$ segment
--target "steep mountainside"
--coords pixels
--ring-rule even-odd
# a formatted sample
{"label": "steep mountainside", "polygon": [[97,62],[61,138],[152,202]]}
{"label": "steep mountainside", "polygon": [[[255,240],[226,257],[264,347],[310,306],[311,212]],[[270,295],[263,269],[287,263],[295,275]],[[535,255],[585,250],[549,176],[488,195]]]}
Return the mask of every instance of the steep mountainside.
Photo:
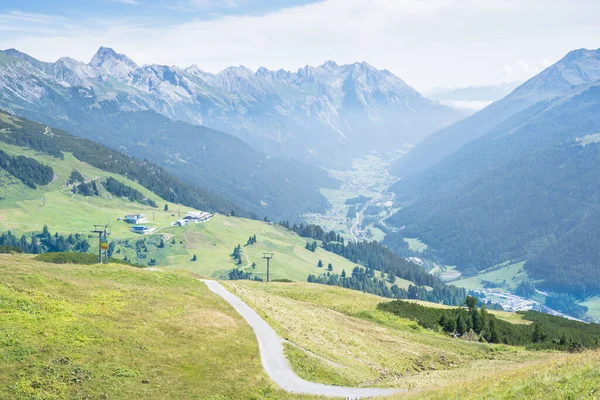
{"label": "steep mountainside", "polygon": [[54,121],[67,120],[76,126],[85,124],[83,117],[91,107],[101,116],[114,111],[135,111],[152,110],[171,119],[202,125],[237,135],[260,150],[326,166],[347,166],[352,158],[372,150],[388,150],[408,142],[416,142],[432,132],[459,119],[461,113],[426,99],[389,71],[376,69],[364,62],[341,66],[330,61],[318,67],[305,66],[294,73],[286,71],[271,71],[263,67],[255,72],[243,67],[230,67],[217,74],[204,73],[196,66],[183,68],[155,65],[139,66],[127,57],[102,46],[88,65],[65,57],[54,63],[41,62],[12,48],[0,53],[0,106],[22,115],[45,117]]}
{"label": "steep mountainside", "polygon": [[394,175],[402,177],[407,177],[423,171],[439,162],[445,157],[459,149],[463,145],[485,134],[499,124],[521,111],[538,102],[551,99],[575,86],[600,80],[600,49],[594,50],[581,49],[570,52],[561,60],[520,86],[507,96],[483,109],[477,113],[431,135],[425,139],[397,162],[393,169]]}
{"label": "steep mountainside", "polygon": [[[557,98],[539,102],[513,115],[425,172],[400,182],[394,188],[405,207],[389,220],[399,226],[406,225],[405,235],[418,237],[430,245],[444,261],[467,272],[474,272],[508,260],[527,260],[526,268],[533,278],[542,281],[538,284],[545,289],[569,292],[579,296],[600,292],[600,270],[597,263],[600,240],[595,227],[600,219],[600,191],[597,183],[600,176],[600,82],[572,87]],[[540,81],[537,87],[547,87]]]}

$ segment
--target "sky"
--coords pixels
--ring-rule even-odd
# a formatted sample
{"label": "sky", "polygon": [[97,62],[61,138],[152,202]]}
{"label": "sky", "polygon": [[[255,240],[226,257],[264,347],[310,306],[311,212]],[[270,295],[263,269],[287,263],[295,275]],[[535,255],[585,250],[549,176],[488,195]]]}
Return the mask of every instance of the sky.
{"label": "sky", "polygon": [[319,65],[328,60],[335,60],[338,64],[366,61],[377,68],[390,70],[418,90],[426,91],[436,87],[460,87],[526,80],[576,48],[600,48],[600,0],[297,0],[277,1],[251,0],[96,0],[1,0],[0,5],[0,49],[15,48],[43,61],[54,61],[65,56],[88,62],[101,45],[127,55],[139,64],[164,64],[184,67],[194,63],[207,72],[217,72],[231,65],[243,65],[254,70],[261,66],[295,71],[306,65]]}

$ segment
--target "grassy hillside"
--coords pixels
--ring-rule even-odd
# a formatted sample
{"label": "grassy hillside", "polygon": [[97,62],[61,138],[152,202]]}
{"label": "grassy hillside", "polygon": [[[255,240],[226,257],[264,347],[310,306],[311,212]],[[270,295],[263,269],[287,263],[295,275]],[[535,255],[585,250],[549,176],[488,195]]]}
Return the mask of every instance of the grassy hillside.
{"label": "grassy hillside", "polygon": [[[292,395],[279,390],[263,371],[253,332],[237,313],[190,273],[147,270],[120,265],[93,265],[49,264],[34,260],[30,255],[0,255],[0,368],[0,399],[147,398],[258,399],[263,398],[308,399],[313,397]],[[473,398],[540,397],[545,394],[561,397],[582,398],[598,385],[600,377],[598,370],[599,352],[576,355],[551,352],[530,352],[521,348],[470,342],[455,339],[420,328],[416,323],[376,310],[376,305],[385,299],[340,288],[302,283],[261,283],[245,281],[229,281],[227,287],[247,301],[286,339],[286,354],[296,372],[306,379],[328,383],[408,388],[418,398],[464,398],[467,392]]]}
{"label": "grassy hillside", "polygon": [[[32,189],[5,173],[0,179],[0,231],[11,230],[18,233],[40,231],[43,225],[48,225],[51,232],[70,233],[89,233],[94,224],[110,224],[111,240],[117,242],[115,257],[122,258],[126,256],[134,263],[145,264],[152,258],[156,259],[158,267],[190,270],[206,276],[225,276],[235,265],[230,255],[237,244],[244,246],[249,236],[256,235],[258,242],[251,246],[243,247],[243,268],[263,278],[266,274],[266,264],[262,258],[263,252],[275,252],[271,267],[272,277],[305,281],[309,273],[317,274],[325,271],[316,267],[320,259],[326,267],[331,262],[334,272],[341,273],[343,268],[349,273],[355,265],[343,258],[319,248],[314,253],[303,248],[308,241],[279,226],[248,219],[218,215],[204,224],[175,227],[170,224],[193,209],[165,201],[140,185],[117,174],[109,173],[77,160],[71,153],[65,153],[63,160],[25,148],[8,144],[0,141],[0,149],[11,155],[26,155],[54,168],[55,177],[52,183]],[[116,198],[102,189],[100,195],[87,197],[73,194],[64,184],[74,168],[87,178],[101,182],[110,176],[134,188],[158,204],[157,209],[121,198]],[[153,234],[144,236],[130,232],[131,225],[117,219],[132,213],[145,213],[150,221],[144,224],[156,228]],[[146,252],[137,252],[134,245],[137,240],[145,240]],[[89,240],[93,250],[98,242],[94,236]],[[410,282],[399,280],[398,285],[406,288]],[[165,248],[159,248],[160,240],[164,237]],[[195,253],[199,261],[190,261]],[[252,262],[256,262],[256,270],[251,269]],[[170,211],[162,211],[166,203]]]}
{"label": "grassy hillside", "polygon": [[423,388],[459,382],[467,375],[476,374],[481,370],[499,372],[514,368],[522,363],[549,357],[550,353],[525,351],[521,348],[457,340],[419,327],[415,322],[394,316],[376,309],[377,304],[387,300],[376,296],[354,292],[346,289],[302,283],[276,283],[268,285],[252,282],[226,282],[227,287],[251,305],[288,341],[287,355],[297,373],[307,379],[336,384],[367,386],[386,386],[406,388]]}
{"label": "grassy hillside", "polygon": [[598,399],[598,387],[600,387],[600,352],[596,351],[579,354],[554,354],[552,360],[528,362],[511,370],[505,370],[498,374],[480,373],[465,377],[464,382],[458,382],[440,389],[413,392],[408,395],[387,397],[391,399],[408,398],[449,400],[450,399],[512,399],[519,398],[551,400],[574,399]]}
{"label": "grassy hillside", "polygon": [[124,399],[145,398],[200,399],[301,398],[284,393],[276,388],[263,371],[255,338],[251,329],[233,309],[188,273],[155,272],[117,265],[89,266],[45,264],[25,255],[15,256],[0,255],[0,272],[2,279],[0,286],[0,399]]}

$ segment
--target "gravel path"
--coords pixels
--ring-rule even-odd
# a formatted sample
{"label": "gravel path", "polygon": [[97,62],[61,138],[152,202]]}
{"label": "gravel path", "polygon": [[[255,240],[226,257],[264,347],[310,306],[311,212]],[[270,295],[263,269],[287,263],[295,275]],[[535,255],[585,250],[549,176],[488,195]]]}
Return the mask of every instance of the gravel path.
{"label": "gravel path", "polygon": [[258,341],[263,367],[272,380],[276,382],[280,387],[289,392],[334,397],[343,397],[353,399],[368,398],[402,392],[402,389],[364,388],[354,388],[328,385],[306,381],[297,376],[293,371],[285,356],[282,341],[271,327],[251,308],[239,298],[228,291],[218,282],[210,280],[203,280],[209,289],[226,300],[248,323],[253,329]]}

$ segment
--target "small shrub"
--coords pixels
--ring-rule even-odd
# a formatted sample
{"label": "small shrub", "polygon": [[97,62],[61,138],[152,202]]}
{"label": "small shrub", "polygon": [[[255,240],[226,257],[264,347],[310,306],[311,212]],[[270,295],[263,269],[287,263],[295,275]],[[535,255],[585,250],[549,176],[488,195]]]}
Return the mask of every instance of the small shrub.
{"label": "small shrub", "polygon": [[[56,252],[54,253],[46,253],[35,256],[34,259],[39,261],[58,264],[72,264],[89,265],[98,264],[98,255],[87,253],[65,252]],[[119,259],[113,258],[109,258],[109,263],[136,266],[138,266]]]}

